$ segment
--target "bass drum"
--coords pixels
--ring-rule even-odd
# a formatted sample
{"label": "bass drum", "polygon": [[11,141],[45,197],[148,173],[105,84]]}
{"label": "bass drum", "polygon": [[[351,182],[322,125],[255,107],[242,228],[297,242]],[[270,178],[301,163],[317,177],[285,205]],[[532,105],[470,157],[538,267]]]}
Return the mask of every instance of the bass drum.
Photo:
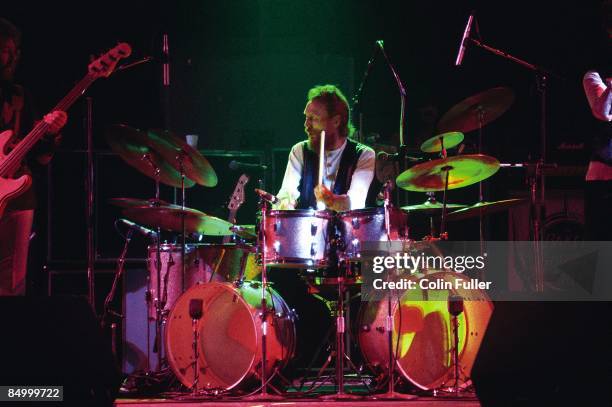
{"label": "bass drum", "polygon": [[[392,314],[394,323],[393,340],[393,351],[397,360],[396,369],[408,380],[416,386],[425,390],[435,389],[453,377],[452,361],[453,335],[447,300],[450,295],[458,295],[464,298],[464,312],[458,316],[459,330],[459,362],[462,373],[469,377],[476,357],[493,310],[493,305],[484,291],[457,287],[456,279],[466,283],[471,280],[461,274],[453,272],[437,272],[429,274],[406,278],[417,282],[416,288],[407,290],[400,295],[399,305],[396,299],[392,298]],[[366,362],[374,373],[384,375],[388,370],[388,338],[385,329],[388,310],[387,299],[374,301],[363,302],[358,317],[357,331],[358,343]],[[452,285],[453,289],[418,289],[420,280],[424,284],[436,284],[441,285],[447,282]]]}
{"label": "bass drum", "polygon": [[[194,360],[193,343],[194,337],[189,308],[192,300],[203,300],[203,314],[197,325],[200,373],[197,389],[203,390],[242,388],[249,388],[256,385],[262,358],[261,351],[261,285],[257,282],[245,282],[240,288],[230,283],[212,282],[195,286],[185,292],[177,301],[168,318],[166,333],[166,352],[170,367],[182,384],[190,389],[194,384]],[[267,377],[273,375],[278,369],[282,369],[294,355],[296,336],[292,313],[285,302],[273,289],[269,289],[266,298],[268,308],[267,321]]]}

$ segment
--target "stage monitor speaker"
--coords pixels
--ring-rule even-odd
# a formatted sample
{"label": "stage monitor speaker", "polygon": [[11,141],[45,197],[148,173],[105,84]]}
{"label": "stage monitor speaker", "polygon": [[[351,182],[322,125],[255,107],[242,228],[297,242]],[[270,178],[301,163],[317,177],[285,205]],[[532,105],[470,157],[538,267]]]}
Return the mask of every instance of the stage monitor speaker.
{"label": "stage monitor speaker", "polygon": [[472,378],[479,400],[483,406],[564,405],[608,405],[612,398],[610,394],[611,352],[611,303],[598,302],[497,302],[472,372]]}
{"label": "stage monitor speaker", "polygon": [[83,297],[0,297],[0,323],[2,327],[0,338],[0,385],[23,386],[27,385],[48,386],[63,386],[63,405],[81,405],[112,406],[120,385],[120,376],[113,361],[110,347],[105,344],[98,324],[90,306]]}

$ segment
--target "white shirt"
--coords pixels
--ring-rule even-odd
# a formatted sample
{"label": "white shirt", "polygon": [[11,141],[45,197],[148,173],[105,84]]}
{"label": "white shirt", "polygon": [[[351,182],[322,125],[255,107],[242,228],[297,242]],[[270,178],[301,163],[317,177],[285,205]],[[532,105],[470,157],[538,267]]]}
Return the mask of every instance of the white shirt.
{"label": "white shirt", "polygon": [[[375,151],[367,146],[362,152],[357,163],[356,167],[351,179],[350,187],[347,193],[350,201],[350,206],[351,210],[365,208],[366,199],[370,185],[374,177],[375,159]],[[298,188],[300,183],[304,159],[303,146],[306,143],[301,142],[294,145],[291,149],[285,174],[281,188],[276,196],[282,201],[276,207],[289,208],[295,208],[298,199],[300,195]],[[332,191],[336,180],[342,154],[347,144],[346,140],[340,148],[333,150],[325,151],[325,172],[323,178],[323,184]]]}
{"label": "white shirt", "polygon": [[[586,96],[592,112],[597,119],[608,122],[612,121],[612,79],[607,78],[605,84],[598,72],[590,71],[584,75],[583,81],[583,85]],[[586,181],[605,180],[612,180],[612,166],[599,161],[590,161],[586,176]]]}

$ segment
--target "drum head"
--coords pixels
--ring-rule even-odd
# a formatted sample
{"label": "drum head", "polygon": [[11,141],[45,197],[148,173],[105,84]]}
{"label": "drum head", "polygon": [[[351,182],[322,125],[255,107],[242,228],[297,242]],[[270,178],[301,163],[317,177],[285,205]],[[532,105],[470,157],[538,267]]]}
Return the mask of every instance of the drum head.
{"label": "drum head", "polygon": [[[464,299],[464,311],[458,316],[459,360],[461,371],[469,376],[493,309],[492,304],[485,293],[479,290],[468,290],[461,288],[435,290],[438,296],[435,301],[428,298],[432,290],[408,290],[401,298],[399,311],[394,314],[395,321],[394,344],[399,339],[397,359],[400,371],[414,384],[423,389],[435,389],[453,377],[452,362],[452,352],[454,344],[451,316],[448,310],[448,296],[459,295]],[[437,272],[421,277],[431,282],[446,281],[454,285],[456,279],[469,280],[461,274],[452,272]]]}
{"label": "drum head", "polygon": [[194,361],[192,320],[189,314],[190,300],[195,299],[203,299],[203,315],[197,324],[199,359],[199,378],[198,389],[230,389],[238,385],[250,371],[258,351],[258,343],[254,316],[251,308],[232,285],[220,283],[208,283],[193,287],[180,297],[169,316],[166,334],[167,354],[169,363],[179,380],[186,386],[192,388],[194,381]]}

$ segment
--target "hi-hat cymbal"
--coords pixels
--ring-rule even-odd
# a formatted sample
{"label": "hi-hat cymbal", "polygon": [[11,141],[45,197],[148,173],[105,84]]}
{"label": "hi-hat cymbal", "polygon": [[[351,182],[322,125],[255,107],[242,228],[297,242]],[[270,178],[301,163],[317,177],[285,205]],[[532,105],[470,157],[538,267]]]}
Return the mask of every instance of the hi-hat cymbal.
{"label": "hi-hat cymbal", "polygon": [[117,198],[112,198],[107,201],[113,205],[121,208],[144,207],[174,207],[180,210],[180,206],[174,205],[162,200],[154,199],[145,200],[132,198],[126,198],[121,197]]}
{"label": "hi-hat cymbal", "polygon": [[473,154],[471,155],[463,155],[434,160],[416,165],[400,174],[396,180],[397,186],[406,190],[420,192],[441,191],[445,189],[446,177],[448,171],[448,190],[465,187],[486,179],[496,173],[500,166],[499,161],[492,157],[480,154]]}
{"label": "hi-hat cymbal", "polygon": [[477,129],[493,121],[503,114],[511,105],[514,100],[514,93],[510,88],[504,87],[497,87],[482,92],[467,98],[452,107],[440,120],[437,126],[438,131],[443,132],[460,131],[466,133]]}
{"label": "hi-hat cymbal", "polygon": [[244,239],[251,240],[253,240],[257,238],[256,232],[255,225],[234,225],[229,229],[233,232],[238,236]]}
{"label": "hi-hat cymbal", "polygon": [[[164,184],[174,187],[181,187],[181,176],[179,171],[171,165],[157,152],[150,145],[146,133],[122,124],[112,126],[106,133],[106,138],[112,150],[118,154],[125,162],[150,178],[155,179],[159,176],[159,181]],[[185,188],[191,187],[196,184],[189,179],[185,179]]]}
{"label": "hi-hat cymbal", "polygon": [[462,220],[481,216],[479,214],[486,215],[505,210],[513,206],[520,204],[526,200],[523,199],[510,199],[491,202],[480,202],[471,206],[452,212],[447,215],[447,220],[450,221]]}
{"label": "hi-hat cymbal", "polygon": [[180,171],[181,163],[186,177],[203,186],[212,187],[216,186],[218,181],[216,174],[209,162],[196,150],[184,141],[169,131],[157,129],[150,129],[147,133],[149,143],[152,148],[169,163],[175,168]]}
{"label": "hi-hat cymbal", "polygon": [[187,208],[141,206],[126,208],[122,212],[127,218],[135,222],[152,227],[180,233],[182,230],[182,221],[184,216],[185,222],[185,231],[188,233],[198,233],[203,235],[218,236],[227,236],[232,235],[231,227],[231,223],[216,217],[208,215],[198,210]]}
{"label": "hi-hat cymbal", "polygon": [[463,141],[464,137],[463,133],[459,132],[449,132],[447,133],[443,133],[430,138],[424,142],[422,144],[420,148],[423,152],[432,153],[440,152],[442,148],[442,142],[445,149],[449,149],[455,147]]}
{"label": "hi-hat cymbal", "polygon": [[[429,199],[421,204],[406,206],[401,207],[402,210],[411,213],[428,214],[426,215],[441,213],[443,209],[443,203],[439,202],[434,199]],[[468,205],[447,203],[446,206],[447,210],[452,209],[457,209],[464,208]]]}

